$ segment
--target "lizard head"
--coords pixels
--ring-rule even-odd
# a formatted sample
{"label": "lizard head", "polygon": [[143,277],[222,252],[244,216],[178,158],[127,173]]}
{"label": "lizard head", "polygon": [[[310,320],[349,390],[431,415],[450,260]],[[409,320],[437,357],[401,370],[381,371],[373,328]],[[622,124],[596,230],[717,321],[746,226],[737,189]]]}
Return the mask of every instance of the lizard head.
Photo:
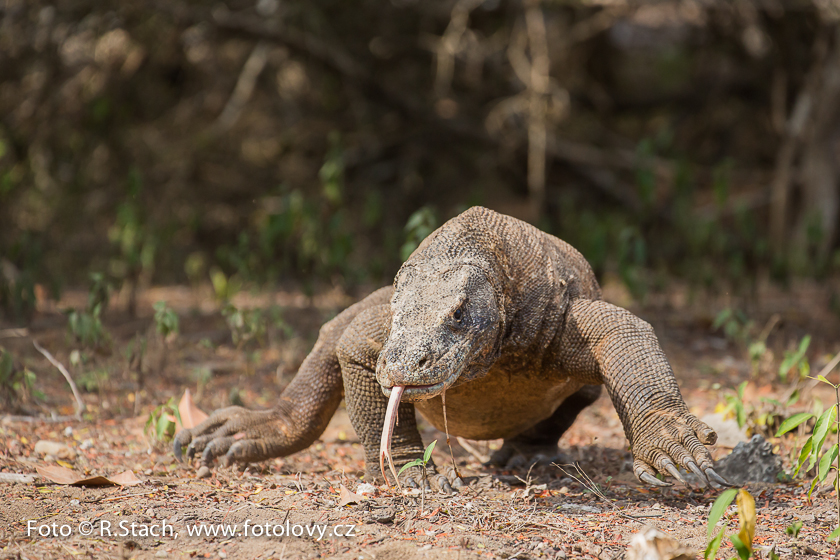
{"label": "lizard head", "polygon": [[502,328],[502,314],[492,285],[480,267],[464,264],[451,264],[440,267],[417,265],[403,267],[396,279],[394,295],[391,302],[392,318],[389,334],[380,354],[376,369],[376,377],[388,397],[393,387],[403,387],[403,400],[410,402],[433,398],[458,382],[474,378],[486,373],[498,353],[496,348]]}

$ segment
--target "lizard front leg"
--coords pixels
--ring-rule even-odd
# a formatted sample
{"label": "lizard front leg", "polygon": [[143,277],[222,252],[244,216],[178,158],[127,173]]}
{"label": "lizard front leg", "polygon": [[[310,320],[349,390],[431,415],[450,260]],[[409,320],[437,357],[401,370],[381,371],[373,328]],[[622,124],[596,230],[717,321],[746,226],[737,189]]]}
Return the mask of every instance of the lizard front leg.
{"label": "lizard front leg", "polygon": [[705,446],[716,443],[717,435],[711,428],[690,413],[681,395],[676,380],[651,326],[628,311],[602,301],[575,299],[570,302],[561,339],[562,366],[570,373],[589,383],[604,383],[621,420],[634,457],[634,472],[640,480],[653,485],[669,485],[655,478],[656,471],[683,480],[676,465],[687,469],[713,484],[728,485],[713,469],[713,461]]}
{"label": "lizard front leg", "polygon": [[188,459],[199,454],[202,464],[209,466],[217,457],[224,463],[242,463],[253,462],[289,455],[306,448],[321,435],[341,402],[343,386],[337,351],[338,341],[360,313],[389,301],[393,290],[387,287],[376,291],[360,302],[348,308],[322,327],[316,344],[301,366],[295,377],[280,397],[278,404],[271,410],[253,411],[240,407],[229,407],[215,411],[209,418],[194,428],[181,430],[174,439],[174,455],[180,460],[185,446]]}
{"label": "lizard front leg", "polygon": [[[385,341],[390,315],[390,306],[386,304],[369,309],[354,320],[352,327],[346,330],[338,345],[338,354],[344,384],[345,402],[350,420],[365,449],[366,480],[379,482],[387,474],[381,472],[379,452],[388,401],[376,379],[375,370],[379,353]],[[414,404],[403,402],[399,404],[397,424],[393,432],[391,454],[397,469],[409,462],[423,457],[424,446],[416,424]],[[431,460],[427,465],[427,488],[453,493],[451,483],[444,475],[438,474],[434,464]],[[422,468],[415,466],[405,470],[400,477],[402,483],[409,487],[417,487],[421,480]]]}

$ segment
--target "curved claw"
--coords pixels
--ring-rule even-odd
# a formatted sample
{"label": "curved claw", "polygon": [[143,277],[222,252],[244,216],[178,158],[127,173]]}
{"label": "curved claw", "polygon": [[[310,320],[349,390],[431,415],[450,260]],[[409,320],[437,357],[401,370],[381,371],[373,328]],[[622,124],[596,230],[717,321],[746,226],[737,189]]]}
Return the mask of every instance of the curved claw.
{"label": "curved claw", "polygon": [[442,491],[447,494],[451,495],[455,493],[452,486],[446,478],[442,476],[442,480],[439,481],[439,485]]}
{"label": "curved claw", "polygon": [[419,488],[419,486],[413,477],[408,477],[404,480],[406,487],[410,488],[415,489]]}
{"label": "curved claw", "polygon": [[672,484],[660,480],[650,474],[646,472],[642,472],[639,476],[640,480],[650,485],[660,487],[668,487],[672,486]]}
{"label": "curved claw", "polygon": [[699,478],[701,482],[708,480],[706,475],[698,466],[694,461],[687,461],[687,467]]}
{"label": "curved claw", "polygon": [[667,470],[669,474],[682,483],[688,485],[687,481],[685,479],[676,467],[674,463],[670,461],[663,462],[663,467]]}
{"label": "curved claw", "polygon": [[455,489],[459,489],[464,487],[465,485],[464,481],[459,477],[455,477],[453,481],[451,486]]}
{"label": "curved claw", "polygon": [[708,479],[712,482],[724,487],[733,487],[736,486],[727,481],[719,475],[711,468],[705,469],[705,473]]}

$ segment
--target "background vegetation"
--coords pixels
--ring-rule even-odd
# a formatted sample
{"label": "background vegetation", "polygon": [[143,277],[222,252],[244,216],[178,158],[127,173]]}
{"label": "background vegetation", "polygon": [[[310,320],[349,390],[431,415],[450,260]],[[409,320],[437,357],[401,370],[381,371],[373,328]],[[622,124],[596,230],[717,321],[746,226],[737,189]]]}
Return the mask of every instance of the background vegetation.
{"label": "background vegetation", "polygon": [[[137,286],[221,280],[272,285],[281,282],[360,284],[389,282],[404,253],[432,228],[471,204],[483,204],[528,220],[578,246],[600,275],[617,274],[637,297],[677,276],[700,288],[747,290],[764,276],[783,282],[795,276],[829,277],[840,268],[837,228],[840,164],[840,7],[832,0],[775,1],[491,0],[315,2],[260,0],[136,2],[7,0],[0,11],[0,312],[17,321],[30,315],[36,296],[57,297],[63,288],[106,281],[135,293]],[[87,316],[93,321],[104,307],[93,300]]]}

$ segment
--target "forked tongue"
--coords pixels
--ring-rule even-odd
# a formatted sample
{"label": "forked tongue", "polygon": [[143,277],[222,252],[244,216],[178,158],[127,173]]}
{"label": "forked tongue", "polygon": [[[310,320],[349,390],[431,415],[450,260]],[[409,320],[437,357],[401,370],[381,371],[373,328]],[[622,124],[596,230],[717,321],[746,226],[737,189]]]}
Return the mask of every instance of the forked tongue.
{"label": "forked tongue", "polygon": [[380,466],[382,474],[387,484],[387,477],[383,460],[387,457],[390,469],[395,478],[398,489],[402,491],[398,476],[391,457],[391,445],[394,428],[398,415],[398,409],[405,386],[393,386],[387,408],[382,434],[380,449]]}

